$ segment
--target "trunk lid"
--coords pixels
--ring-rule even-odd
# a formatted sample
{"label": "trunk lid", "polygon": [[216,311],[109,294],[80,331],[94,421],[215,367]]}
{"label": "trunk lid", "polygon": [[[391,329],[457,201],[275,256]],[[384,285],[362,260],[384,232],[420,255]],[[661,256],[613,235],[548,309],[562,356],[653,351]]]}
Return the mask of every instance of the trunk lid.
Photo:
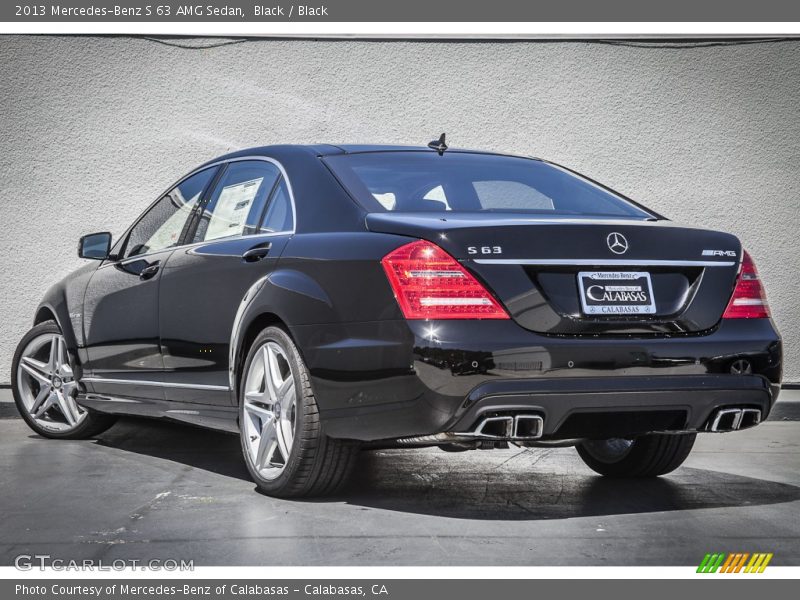
{"label": "trunk lid", "polygon": [[[462,213],[450,215],[439,213],[371,213],[366,216],[369,231],[401,235],[433,242],[460,261],[498,298],[519,325],[535,332],[561,335],[698,333],[714,327],[720,320],[733,290],[742,251],[740,242],[735,236],[725,233],[675,225],[668,221],[646,221],[638,219],[556,218]],[[604,290],[648,289],[651,306],[636,314],[592,314],[591,311],[618,310],[620,302],[602,301],[616,306],[609,309],[591,304]]]}

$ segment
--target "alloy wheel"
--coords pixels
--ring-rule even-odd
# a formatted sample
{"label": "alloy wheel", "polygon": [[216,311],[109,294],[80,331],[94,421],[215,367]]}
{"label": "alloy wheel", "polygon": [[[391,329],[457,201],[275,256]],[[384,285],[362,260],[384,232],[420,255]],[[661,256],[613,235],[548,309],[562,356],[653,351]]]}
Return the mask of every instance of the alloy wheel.
{"label": "alloy wheel", "polygon": [[63,335],[47,333],[36,337],[28,343],[21,355],[17,370],[18,389],[24,408],[32,419],[43,428],[64,433],[77,428],[87,416],[87,411],[78,405],[75,399],[78,389],[78,381],[75,377],[69,360],[69,356]]}
{"label": "alloy wheel", "polygon": [[273,480],[280,476],[286,468],[293,447],[296,418],[296,390],[295,381],[285,352],[276,342],[268,341],[261,346],[252,359],[245,379],[242,433],[249,458],[261,478]]}

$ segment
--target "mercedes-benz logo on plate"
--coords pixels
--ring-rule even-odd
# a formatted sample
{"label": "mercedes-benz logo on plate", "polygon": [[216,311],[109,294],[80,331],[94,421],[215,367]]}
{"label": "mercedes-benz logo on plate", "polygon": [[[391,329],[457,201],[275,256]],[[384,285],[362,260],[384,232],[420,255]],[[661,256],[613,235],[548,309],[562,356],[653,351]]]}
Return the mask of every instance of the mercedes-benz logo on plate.
{"label": "mercedes-benz logo on plate", "polygon": [[611,251],[617,254],[624,254],[628,249],[628,242],[626,238],[621,234],[617,232],[611,232],[607,237],[607,245]]}

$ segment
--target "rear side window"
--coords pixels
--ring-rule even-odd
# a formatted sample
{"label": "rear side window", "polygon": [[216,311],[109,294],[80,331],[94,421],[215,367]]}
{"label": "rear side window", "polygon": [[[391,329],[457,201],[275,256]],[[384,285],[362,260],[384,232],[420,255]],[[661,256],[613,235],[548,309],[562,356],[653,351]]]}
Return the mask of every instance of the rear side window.
{"label": "rear side window", "polygon": [[194,237],[194,242],[206,241],[241,235],[249,235],[257,232],[268,199],[272,193],[280,174],[279,169],[271,163],[257,160],[233,162],[228,167],[202,211]]}
{"label": "rear side window", "polygon": [[293,214],[291,201],[287,184],[285,180],[281,178],[272,195],[269,201],[265,215],[259,230],[262,233],[286,232],[293,230]]}
{"label": "rear side window", "polygon": [[440,156],[434,152],[396,151],[338,155],[326,157],[325,162],[356,200],[370,212],[489,212],[563,216],[630,217],[649,218],[654,216],[607,189],[557,166],[539,160],[483,154],[450,152]]}

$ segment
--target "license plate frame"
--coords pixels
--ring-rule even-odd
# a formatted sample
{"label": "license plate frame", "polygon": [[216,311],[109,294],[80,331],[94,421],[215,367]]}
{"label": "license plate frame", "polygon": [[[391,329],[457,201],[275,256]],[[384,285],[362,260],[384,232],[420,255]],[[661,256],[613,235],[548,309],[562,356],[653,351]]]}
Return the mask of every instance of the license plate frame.
{"label": "license plate frame", "polygon": [[656,313],[656,308],[652,285],[651,274],[645,271],[580,271],[577,276],[578,291],[582,309],[584,314],[592,317],[603,316],[615,317],[637,315],[651,315]]}

